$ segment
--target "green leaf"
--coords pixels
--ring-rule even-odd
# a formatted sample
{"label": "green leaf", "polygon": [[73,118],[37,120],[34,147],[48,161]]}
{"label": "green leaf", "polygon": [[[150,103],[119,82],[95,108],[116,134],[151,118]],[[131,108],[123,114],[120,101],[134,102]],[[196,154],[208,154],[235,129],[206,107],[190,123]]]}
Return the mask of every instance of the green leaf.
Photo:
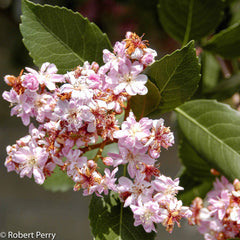
{"label": "green leaf", "polygon": [[86,18],[82,17],[79,13],[75,13],[68,9],[55,6],[46,5],[42,6],[26,0],[22,0],[22,12],[20,29],[23,37],[23,41],[30,54],[33,59],[35,64],[39,66],[45,62],[55,63],[58,68],[60,73],[64,73],[68,70],[70,70],[81,64],[85,61],[90,61],[88,62],[97,61],[100,65],[102,62],[102,50],[106,48],[111,50],[111,45],[106,35],[102,33],[100,29],[93,23],[89,22]]}
{"label": "green leaf", "polygon": [[232,14],[231,18],[230,25],[236,24],[235,23],[240,21],[240,2],[238,1],[233,1],[235,2],[231,3],[230,7],[231,11],[231,16]]}
{"label": "green leaf", "polygon": [[240,74],[236,74],[231,77],[227,79],[222,80],[216,87],[206,92],[205,95],[208,98],[216,99],[220,101],[224,100],[231,97],[234,93],[238,92],[240,88]]}
{"label": "green leaf", "polygon": [[230,58],[235,58],[240,56],[240,22],[238,22],[233,25],[223,30],[217,34],[212,37],[205,46],[203,46],[206,50],[210,51],[216,54],[218,54],[225,58],[232,59]]}
{"label": "green leaf", "polygon": [[103,157],[107,157],[109,152],[114,153],[119,153],[119,151],[118,144],[116,143],[111,143],[113,144],[109,144],[104,147],[102,154]]}
{"label": "green leaf", "polygon": [[187,138],[183,137],[180,142],[179,147],[179,157],[182,163],[185,167],[186,168],[186,172],[194,179],[200,181],[207,180],[212,181],[214,180],[214,176],[210,173],[211,168],[205,159],[202,158],[200,154],[195,151],[195,150],[186,139]]}
{"label": "green leaf", "polygon": [[190,205],[193,199],[197,197],[205,198],[206,195],[212,188],[215,177],[210,173],[211,168],[205,159],[203,159],[201,155],[195,151],[195,150],[187,140],[180,131],[180,138],[181,136],[179,147],[179,156],[181,161],[184,166],[183,167],[184,170],[181,170],[180,179],[180,186],[184,187],[184,191],[179,191],[178,198],[182,200],[185,205]]}
{"label": "green leaf", "polygon": [[184,205],[190,205],[192,201],[195,197],[200,197],[204,199],[207,193],[212,189],[213,185],[212,181],[200,181],[194,180],[192,176],[190,175],[185,171],[184,171],[182,175],[180,177],[180,186],[184,187],[184,191],[180,191],[177,197],[178,197],[178,199],[182,200]]}
{"label": "green leaf", "polygon": [[131,98],[131,100],[130,105],[137,119],[142,118],[140,117],[146,116],[155,110],[158,106],[160,102],[160,94],[158,89],[155,85],[155,84],[149,81],[148,81],[146,85],[147,89],[148,87],[148,91],[147,95],[137,95]]}
{"label": "green leaf", "polygon": [[229,240],[240,240],[240,238],[232,238],[230,239],[226,239]]}
{"label": "green leaf", "polygon": [[91,202],[89,206],[89,215],[90,223],[93,235],[95,240],[144,240],[148,239],[149,240],[153,240],[155,236],[155,233],[146,233],[142,226],[134,227],[133,223],[134,221],[132,211],[128,208],[124,208],[120,202],[118,197],[116,193],[110,192],[112,193],[102,198],[93,195]]}
{"label": "green leaf", "polygon": [[200,68],[194,47],[194,42],[192,41],[183,48],[174,52],[170,55],[167,55],[161,59],[150,66],[146,71],[148,76],[151,81],[155,83],[159,90],[161,96],[160,103],[156,111],[163,113],[172,110],[186,101],[192,96],[198,87],[198,83],[200,79]]}
{"label": "green leaf", "polygon": [[64,192],[68,190],[73,189],[74,185],[74,183],[71,178],[68,177],[65,171],[64,173],[59,167],[56,167],[53,174],[45,180],[44,184],[42,186],[47,190],[49,190],[55,192],[59,191]]}
{"label": "green leaf", "polygon": [[203,53],[202,62],[203,60],[202,67],[202,88],[204,93],[209,90],[214,88],[217,85],[220,73],[220,66],[215,57],[210,52],[204,51]]}
{"label": "green leaf", "polygon": [[217,27],[221,20],[222,16],[222,11],[224,6],[223,1],[219,0],[200,0],[202,1],[196,0],[159,0],[158,10],[159,16],[161,23],[168,34],[178,41],[186,43],[189,40],[198,40],[207,35]]}
{"label": "green leaf", "polygon": [[240,178],[240,113],[232,109],[228,105],[219,103],[212,100],[196,100],[188,102],[176,109],[177,113],[178,121],[181,130],[186,138],[191,144],[197,153],[199,153],[202,157],[208,161],[210,165],[231,180],[236,178]]}

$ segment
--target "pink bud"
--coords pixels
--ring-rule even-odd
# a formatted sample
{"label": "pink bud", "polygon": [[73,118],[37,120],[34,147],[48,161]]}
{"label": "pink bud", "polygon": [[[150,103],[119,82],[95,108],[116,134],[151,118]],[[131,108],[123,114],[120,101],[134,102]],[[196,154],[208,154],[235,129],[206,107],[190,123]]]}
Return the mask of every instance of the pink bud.
{"label": "pink bud", "polygon": [[88,160],[87,163],[87,165],[90,169],[98,167],[97,166],[97,164],[92,160]]}
{"label": "pink bud", "polygon": [[112,166],[113,164],[113,159],[110,157],[104,157],[106,158],[102,158],[104,159],[102,160],[105,165],[108,166]]}

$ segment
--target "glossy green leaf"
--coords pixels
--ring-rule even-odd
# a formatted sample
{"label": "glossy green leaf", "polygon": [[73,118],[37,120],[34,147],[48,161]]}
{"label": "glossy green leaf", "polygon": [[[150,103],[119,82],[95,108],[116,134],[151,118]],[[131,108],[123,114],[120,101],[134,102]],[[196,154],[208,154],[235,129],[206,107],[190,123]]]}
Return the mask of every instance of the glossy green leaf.
{"label": "glossy green leaf", "polygon": [[150,80],[155,83],[159,90],[160,96],[161,96],[160,103],[156,111],[163,113],[172,110],[186,101],[189,100],[196,90],[200,79],[200,68],[194,47],[194,42],[192,41],[187,45],[183,48],[174,52],[170,55],[167,55],[158,61],[157,61],[148,68],[146,72]]}
{"label": "glossy green leaf", "polygon": [[68,70],[70,70],[81,64],[85,61],[90,61],[88,62],[97,61],[100,65],[102,62],[102,50],[106,48],[111,50],[111,45],[106,35],[102,33],[100,29],[93,23],[89,22],[86,18],[82,17],[79,13],[75,13],[68,9],[55,6],[34,4],[31,2],[26,0],[22,0],[22,12],[20,29],[23,37],[23,41],[30,54],[33,59],[35,64],[39,66],[45,62],[55,63],[61,73],[64,73]]}
{"label": "glossy green leaf", "polygon": [[133,222],[134,224],[133,214],[129,208],[123,208],[120,202],[117,194],[112,192],[107,196],[102,197],[104,198],[97,197],[94,195],[89,206],[89,216],[92,233],[95,240],[144,240],[148,239],[149,240],[153,240],[155,236],[155,233],[146,233],[142,226],[134,227]]}
{"label": "glossy green leaf", "polygon": [[211,174],[210,169],[211,171],[211,166],[209,165],[205,159],[203,159],[201,155],[195,151],[195,150],[186,139],[186,138],[183,137],[180,142],[179,147],[179,157],[182,163],[185,167],[186,168],[186,172],[194,179],[200,181],[206,180],[213,181],[215,177]]}
{"label": "glossy green leaf", "polygon": [[231,180],[236,178],[240,178],[240,113],[232,109],[227,104],[222,104],[212,100],[195,100],[188,102],[176,109],[177,113],[178,121],[181,130],[186,138],[197,153],[201,154],[202,157],[208,161],[210,165]]}
{"label": "glossy green leaf", "polygon": [[183,169],[180,175],[180,186],[184,187],[184,191],[179,191],[178,198],[182,200],[185,205],[190,205],[192,201],[195,197],[199,197],[204,198],[208,192],[212,188],[215,177],[210,173],[211,167],[206,160],[202,158],[202,156],[198,153],[196,151],[182,134],[180,134],[181,139],[179,145],[179,157],[183,165]]}
{"label": "glossy green leaf", "polygon": [[184,205],[188,205],[189,206],[194,198],[196,197],[200,197],[204,199],[207,193],[212,189],[213,185],[212,181],[206,181],[208,180],[202,181],[200,181],[194,180],[192,176],[187,173],[187,171],[184,171],[182,175],[180,177],[180,186],[184,187],[184,191],[180,191],[178,195],[178,199],[182,200]]}
{"label": "glossy green leaf", "polygon": [[218,54],[225,58],[235,58],[240,56],[240,22],[238,22],[223,30],[217,34],[212,37],[205,46],[203,46],[206,50],[210,51],[216,54]]}
{"label": "glossy green leaf", "polygon": [[61,191],[63,192],[68,190],[73,189],[74,185],[74,183],[71,178],[67,176],[66,172],[64,172],[58,167],[56,167],[53,174],[45,180],[44,184],[42,186],[47,190],[49,190],[54,192]]}
{"label": "glossy green leaf", "polygon": [[198,40],[207,35],[217,27],[220,22],[222,17],[223,3],[221,0],[183,0],[159,0],[158,10],[159,16],[160,21],[167,33],[177,40],[185,43],[189,40]]}
{"label": "glossy green leaf", "polygon": [[149,81],[148,81],[146,85],[146,86],[148,89],[148,93],[145,95],[137,95],[131,98],[131,100],[130,105],[134,113],[137,118],[138,119],[142,117],[146,116],[155,110],[158,106],[160,102],[160,94],[158,89],[155,85],[155,84]]}

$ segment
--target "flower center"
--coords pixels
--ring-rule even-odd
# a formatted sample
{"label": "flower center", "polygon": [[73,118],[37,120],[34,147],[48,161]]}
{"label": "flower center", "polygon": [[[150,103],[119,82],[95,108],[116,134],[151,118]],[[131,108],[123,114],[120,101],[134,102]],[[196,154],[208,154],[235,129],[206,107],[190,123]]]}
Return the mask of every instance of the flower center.
{"label": "flower center", "polygon": [[136,134],[137,133],[142,131],[141,127],[139,123],[135,123],[131,128],[131,132],[130,130],[131,136],[135,136]]}
{"label": "flower center", "polygon": [[146,224],[148,224],[152,222],[151,219],[153,215],[153,213],[151,211],[147,210],[146,210],[143,216],[140,217],[143,223],[144,222]]}
{"label": "flower center", "polygon": [[36,160],[34,156],[32,156],[28,162],[28,165],[33,166],[37,165],[36,164]]}

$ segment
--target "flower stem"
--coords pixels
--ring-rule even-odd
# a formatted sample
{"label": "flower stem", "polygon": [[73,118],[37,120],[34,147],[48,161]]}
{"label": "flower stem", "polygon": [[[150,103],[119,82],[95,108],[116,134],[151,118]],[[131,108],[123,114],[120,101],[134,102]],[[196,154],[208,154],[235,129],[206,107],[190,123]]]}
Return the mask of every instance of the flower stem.
{"label": "flower stem", "polygon": [[183,41],[182,46],[184,46],[188,43],[191,29],[192,22],[193,8],[194,0],[191,0],[189,6],[188,16],[187,20],[187,24],[185,33]]}
{"label": "flower stem", "polygon": [[88,151],[90,151],[98,148],[102,148],[106,145],[108,145],[112,143],[117,142],[117,141],[115,138],[113,141],[109,140],[106,140],[100,143],[95,144],[85,147],[81,149],[80,150],[84,153]]}

